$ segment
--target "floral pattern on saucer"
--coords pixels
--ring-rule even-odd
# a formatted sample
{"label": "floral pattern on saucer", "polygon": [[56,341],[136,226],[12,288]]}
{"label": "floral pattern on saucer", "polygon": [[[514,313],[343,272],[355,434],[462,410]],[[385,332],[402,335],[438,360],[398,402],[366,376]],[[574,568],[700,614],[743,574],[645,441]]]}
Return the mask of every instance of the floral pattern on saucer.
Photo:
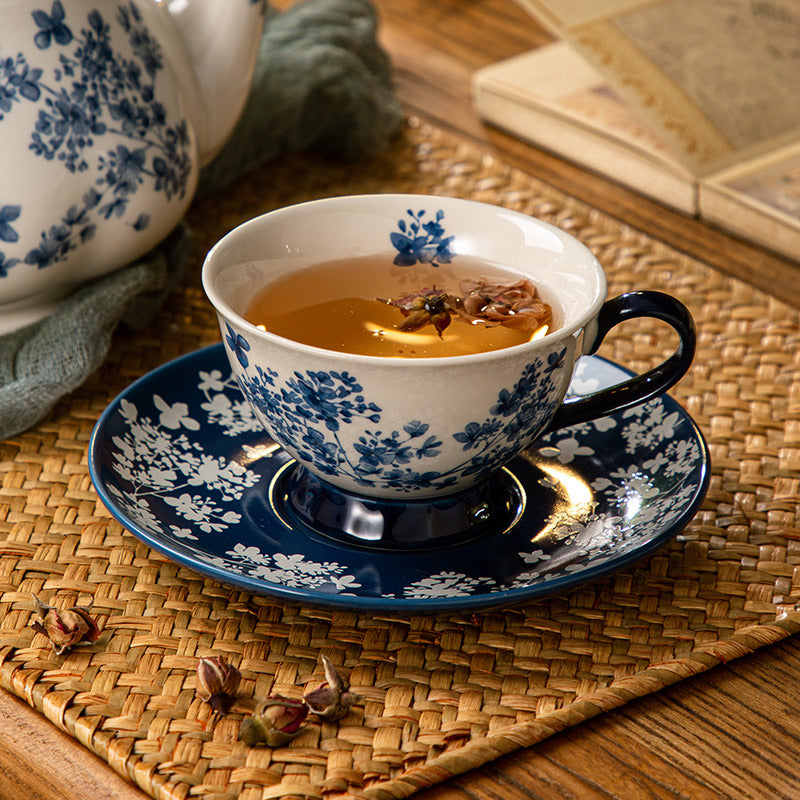
{"label": "floral pattern on saucer", "polygon": [[[303,529],[293,530],[279,517],[270,501],[270,483],[291,459],[263,434],[229,369],[221,344],[173,361],[136,382],[111,404],[98,422],[90,448],[90,470],[99,495],[115,517],[142,540],[177,561],[213,578],[257,592],[310,603],[379,609],[435,610],[504,604],[560,591],[620,568],[667,542],[687,523],[702,501],[708,481],[708,456],[704,439],[684,410],[668,396],[643,406],[549,434],[508,466],[528,496],[525,512],[510,531],[452,547],[399,553],[349,547]],[[595,356],[580,360],[570,391],[580,395],[618,381],[626,371]]]}
{"label": "floral pattern on saucer", "polygon": [[260,476],[234,460],[210,454],[187,434],[200,431],[202,423],[221,425],[224,436],[234,436],[238,432],[257,428],[247,405],[231,403],[224,391],[226,385],[219,372],[199,373],[197,388],[208,400],[199,407],[205,413],[202,421],[191,415],[187,404],[183,402],[169,403],[156,393],[152,396],[153,416],[141,415],[135,404],[123,398],[120,402],[119,414],[126,424],[126,431],[113,439],[113,458],[117,474],[126,482],[124,491],[114,483],[108,489],[133,518],[143,525],[159,526],[151,503],[154,498],[162,499],[185,525],[171,525],[172,536],[188,539],[197,539],[194,528],[203,533],[219,533],[241,520],[241,514],[229,506],[242,498],[242,492],[259,481]]}

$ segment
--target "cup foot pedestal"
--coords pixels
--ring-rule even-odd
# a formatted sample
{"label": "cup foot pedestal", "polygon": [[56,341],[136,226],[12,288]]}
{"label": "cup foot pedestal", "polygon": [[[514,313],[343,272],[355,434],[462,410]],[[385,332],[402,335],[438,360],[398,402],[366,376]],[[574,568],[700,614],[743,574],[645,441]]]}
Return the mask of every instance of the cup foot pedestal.
{"label": "cup foot pedestal", "polygon": [[285,523],[293,528],[306,528],[320,535],[352,547],[387,550],[401,550],[449,547],[510,529],[521,516],[525,505],[525,493],[517,479],[508,471],[500,470],[484,482],[458,493],[438,498],[405,501],[385,500],[349,493],[321,480],[296,463],[291,461],[272,483],[270,489],[270,504]]}
{"label": "cup foot pedestal", "polygon": [[[175,563],[226,586],[292,603],[395,614],[475,610],[526,601],[565,591],[618,571],[669,542],[696,513],[704,498],[710,477],[708,447],[692,418],[668,394],[629,413],[615,414],[600,425],[587,425],[551,434],[512,460],[500,474],[500,503],[490,504],[488,518],[463,496],[438,498],[432,503],[402,503],[404,524],[390,529],[391,537],[375,524],[345,525],[340,521],[375,509],[374,501],[359,496],[346,514],[337,493],[323,493],[323,504],[333,506],[333,522],[316,512],[300,518],[301,494],[295,493],[289,505],[287,488],[296,468],[292,457],[236,410],[246,408],[221,343],[180,357],[144,376],[123,391],[100,416],[89,445],[89,470],[99,497],[114,518],[141,541]],[[589,355],[579,364],[578,385],[603,388],[630,374],[621,367]],[[171,410],[181,403],[181,418],[201,423],[176,430],[160,422],[166,404]],[[197,470],[189,485],[182,479],[200,464],[225,466],[224,472]],[[481,502],[497,497],[491,484],[477,489]],[[442,528],[437,519],[447,508],[458,523]],[[464,516],[483,519],[485,525],[463,524]],[[388,503],[381,510],[384,519],[397,508]],[[437,538],[420,536],[432,527]]]}

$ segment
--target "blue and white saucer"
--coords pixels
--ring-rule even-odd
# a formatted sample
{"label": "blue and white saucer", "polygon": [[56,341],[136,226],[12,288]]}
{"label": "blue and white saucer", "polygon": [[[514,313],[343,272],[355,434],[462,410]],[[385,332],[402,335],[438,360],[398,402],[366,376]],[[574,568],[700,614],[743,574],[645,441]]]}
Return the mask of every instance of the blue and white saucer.
{"label": "blue and white saucer", "polygon": [[[453,545],[398,551],[352,545],[318,533],[281,511],[281,476],[294,467],[290,457],[261,432],[232,375],[222,345],[214,345],[170,362],[136,381],[109,405],[95,427],[89,449],[90,473],[98,494],[113,516],[139,539],[176,562],[223,583],[293,602],[367,610],[426,612],[500,606],[563,591],[618,570],[664,545],[689,522],[704,498],[710,476],[707,443],[689,415],[668,395],[631,410],[549,434],[508,465],[507,476],[518,488],[521,509],[511,525]],[[570,388],[573,395],[591,392],[629,376],[624,369],[596,356],[582,358]]]}

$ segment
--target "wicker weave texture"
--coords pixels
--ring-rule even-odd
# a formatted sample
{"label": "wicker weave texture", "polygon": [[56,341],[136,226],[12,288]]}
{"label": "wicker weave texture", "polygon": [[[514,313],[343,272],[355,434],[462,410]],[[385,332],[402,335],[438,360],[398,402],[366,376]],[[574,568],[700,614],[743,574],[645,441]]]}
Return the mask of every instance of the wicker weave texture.
{"label": "wicker weave texture", "polygon": [[[196,236],[193,272],[153,326],[143,336],[119,331],[108,363],[36,428],[0,444],[0,682],[158,800],[358,796],[391,800],[474,767],[604,711],[787,636],[800,627],[800,362],[798,312],[689,258],[413,119],[392,150],[368,164],[344,165],[299,156],[257,171],[223,193],[194,203],[189,220]],[[554,223],[586,242],[608,269],[611,293],[647,288],[667,290],[688,304],[698,324],[699,348],[694,367],[673,393],[697,421],[711,447],[713,474],[707,500],[691,524],[669,546],[634,566],[568,594],[482,614],[374,615],[285,604],[220,585],[167,561],[123,530],[98,501],[88,474],[86,450],[93,424],[110,400],[133,380],[171,358],[218,340],[216,321],[199,285],[199,265],[209,246],[237,223],[275,207],[324,196],[368,192],[409,192],[466,197],[514,208]],[[322,681],[321,652],[337,665],[363,699],[340,723],[309,722],[288,747],[248,747],[236,740],[241,720],[256,700],[274,692],[297,698],[308,683]],[[27,627],[32,617],[31,592],[61,608],[91,599],[103,632],[99,641],[56,658],[44,637]],[[197,658],[220,653],[242,671],[241,695],[230,714],[216,721],[194,692]],[[636,369],[645,369],[671,349],[672,341],[653,325],[633,322],[617,329],[600,353]]]}

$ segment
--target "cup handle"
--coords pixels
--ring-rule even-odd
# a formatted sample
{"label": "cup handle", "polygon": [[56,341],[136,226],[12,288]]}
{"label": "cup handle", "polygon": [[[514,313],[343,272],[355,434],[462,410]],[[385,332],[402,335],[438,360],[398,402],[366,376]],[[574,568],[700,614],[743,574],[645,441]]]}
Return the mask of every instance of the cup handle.
{"label": "cup handle", "polygon": [[668,323],[679,335],[679,344],[674,353],[660,365],[641,375],[589,395],[563,401],[545,432],[584,422],[645,403],[668,390],[686,373],[692,362],[696,347],[696,334],[693,320],[688,310],[680,301],[665,293],[654,291],[639,291],[627,293],[606,301],[599,312],[595,337],[585,352],[590,355],[596,352],[607,333],[615,326],[624,320],[639,317],[653,317]]}

